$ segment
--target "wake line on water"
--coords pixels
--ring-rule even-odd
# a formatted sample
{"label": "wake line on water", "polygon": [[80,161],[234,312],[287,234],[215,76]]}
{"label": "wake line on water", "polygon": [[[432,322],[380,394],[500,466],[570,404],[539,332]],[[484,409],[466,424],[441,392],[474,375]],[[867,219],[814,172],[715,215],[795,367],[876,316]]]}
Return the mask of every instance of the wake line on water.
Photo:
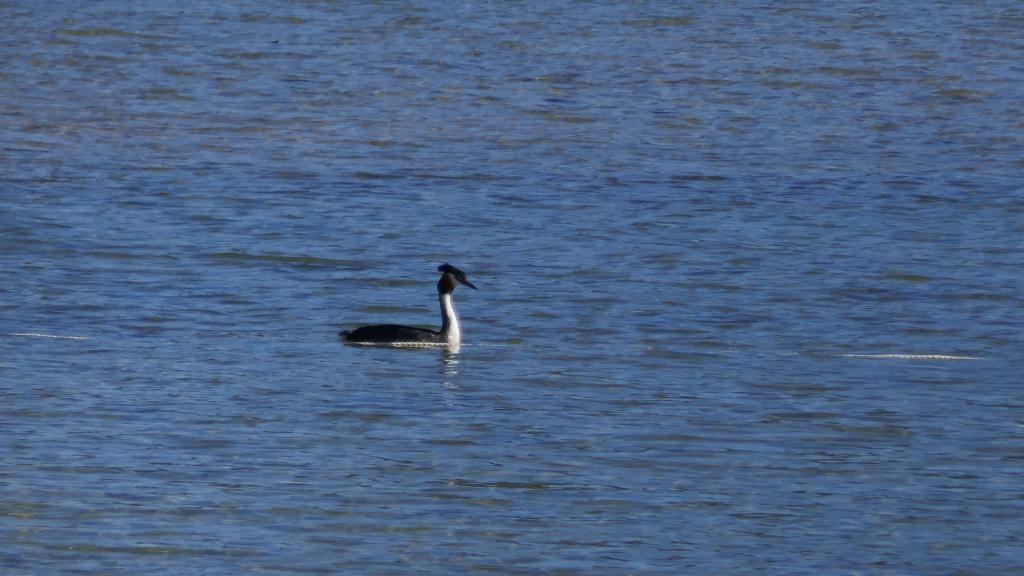
{"label": "wake line on water", "polygon": [[898,354],[894,353],[872,354],[849,354],[841,354],[842,357],[853,358],[878,359],[898,359],[921,360],[981,360],[981,357],[960,355],[932,354]]}
{"label": "wake line on water", "polygon": [[[793,357],[810,356],[822,359],[829,358],[840,358],[878,360],[915,360],[938,361],[982,361],[988,359],[987,357],[958,354],[930,353],[845,353],[816,351],[808,352],[797,352],[762,353],[758,354],[765,357],[772,356]],[[735,356],[750,355],[751,351],[734,350],[730,351],[720,351],[716,353],[707,353],[708,356]],[[649,352],[653,348],[643,348]]]}
{"label": "wake line on water", "polygon": [[77,340],[90,340],[93,338],[82,336],[74,336],[58,335],[39,333],[6,333],[7,336],[28,337],[49,338],[54,339]]}
{"label": "wake line on water", "polygon": [[[983,360],[984,358],[976,356],[941,354],[923,354],[881,353],[869,354],[861,353],[843,353],[837,357],[863,359],[927,360],[947,360],[951,361],[962,360]],[[17,333],[6,333],[7,336],[45,338],[54,339],[84,341],[92,340],[92,337],[68,335],[58,335],[41,333],[19,332]],[[449,346],[444,343],[427,343],[412,342],[408,343],[390,343],[384,346],[376,345],[380,347],[401,348],[445,348]],[[477,343],[474,347],[491,347],[510,348],[514,346],[506,344],[485,344]],[[360,346],[374,346],[374,343],[351,343]]]}

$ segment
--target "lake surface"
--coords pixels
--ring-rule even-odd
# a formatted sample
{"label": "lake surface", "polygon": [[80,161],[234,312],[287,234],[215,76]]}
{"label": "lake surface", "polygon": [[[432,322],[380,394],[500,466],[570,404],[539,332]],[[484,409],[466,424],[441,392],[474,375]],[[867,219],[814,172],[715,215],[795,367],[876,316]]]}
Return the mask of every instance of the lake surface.
{"label": "lake surface", "polygon": [[[13,2],[0,3],[0,568],[3,574],[599,574],[1014,575],[1024,573],[1024,353],[1024,9],[1017,1],[912,3],[702,3],[671,9],[660,3],[330,2]],[[343,347],[336,331],[378,321],[438,325],[435,267],[444,261],[460,266],[480,289],[455,291],[465,342],[460,352]]]}

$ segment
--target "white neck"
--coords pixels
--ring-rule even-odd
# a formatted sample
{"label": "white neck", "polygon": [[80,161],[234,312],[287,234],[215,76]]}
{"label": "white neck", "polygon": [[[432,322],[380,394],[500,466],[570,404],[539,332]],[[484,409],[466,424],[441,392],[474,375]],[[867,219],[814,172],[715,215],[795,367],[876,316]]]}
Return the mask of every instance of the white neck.
{"label": "white neck", "polygon": [[443,293],[439,295],[442,315],[442,334],[449,345],[458,344],[461,340],[461,332],[459,322],[452,301],[452,295],[449,293]]}

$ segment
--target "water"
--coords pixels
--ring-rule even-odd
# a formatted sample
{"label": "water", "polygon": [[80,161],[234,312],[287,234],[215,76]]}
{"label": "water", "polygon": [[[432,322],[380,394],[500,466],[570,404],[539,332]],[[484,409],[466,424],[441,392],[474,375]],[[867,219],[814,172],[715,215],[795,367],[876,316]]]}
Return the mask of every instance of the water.
{"label": "water", "polygon": [[[1024,568],[1021,534],[1024,427],[1020,382],[1024,196],[1024,12],[1016,1],[922,5],[709,3],[670,9],[659,3],[284,3],[0,3],[0,230],[0,566],[4,574],[1019,574]],[[481,290],[455,292],[466,341],[460,352],[342,347],[335,332],[366,322],[438,323],[433,270],[445,260],[463,268]]]}

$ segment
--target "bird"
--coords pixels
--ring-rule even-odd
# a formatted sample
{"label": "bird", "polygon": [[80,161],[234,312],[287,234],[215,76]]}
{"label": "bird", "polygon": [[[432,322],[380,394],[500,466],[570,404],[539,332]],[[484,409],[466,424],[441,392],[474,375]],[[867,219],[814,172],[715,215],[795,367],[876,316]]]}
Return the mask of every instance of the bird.
{"label": "bird", "polygon": [[437,283],[437,289],[440,305],[442,321],[440,330],[392,324],[384,324],[363,326],[351,331],[343,331],[338,334],[345,342],[363,345],[406,346],[422,346],[445,345],[457,348],[461,342],[461,327],[452,302],[452,294],[458,283],[476,290],[476,286],[468,280],[464,272],[448,263],[443,263],[436,269],[442,274]]}

